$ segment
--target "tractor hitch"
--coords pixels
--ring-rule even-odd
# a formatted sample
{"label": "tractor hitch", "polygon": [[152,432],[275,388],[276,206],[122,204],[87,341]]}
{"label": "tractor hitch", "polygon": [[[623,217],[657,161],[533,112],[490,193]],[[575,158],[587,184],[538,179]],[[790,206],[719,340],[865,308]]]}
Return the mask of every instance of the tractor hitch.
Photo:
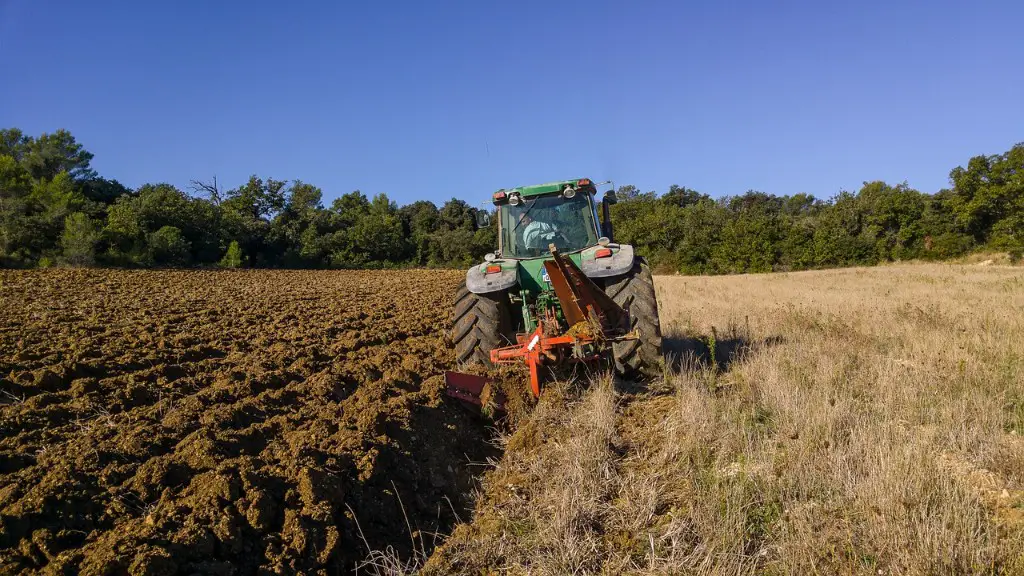
{"label": "tractor hitch", "polygon": [[569,362],[583,362],[601,359],[611,342],[638,338],[637,334],[628,332],[629,321],[628,314],[608,296],[569,259],[562,256],[553,244],[548,246],[553,259],[543,262],[569,328],[564,332],[560,331],[558,320],[552,316],[538,319],[536,328],[532,333],[517,335],[518,344],[491,350],[490,359],[493,364],[507,364],[525,362],[529,368],[531,391],[536,398],[540,396],[540,365],[549,363],[557,365]]}
{"label": "tractor hitch", "polygon": [[[560,305],[568,329],[562,331],[560,321],[549,308],[545,316],[537,319],[536,327],[531,333],[517,334],[517,344],[493,349],[489,352],[491,364],[513,364],[524,362],[529,368],[531,393],[538,398],[541,391],[540,366],[545,365],[559,366],[567,363],[595,361],[603,358],[613,342],[640,339],[637,331],[629,331],[629,315],[575,265],[572,260],[561,255],[553,243],[549,247],[552,259],[544,261],[545,270]],[[445,372],[445,381],[448,395],[469,404],[485,407],[489,405],[504,412],[505,397],[491,390],[489,379],[483,377],[455,372]]]}

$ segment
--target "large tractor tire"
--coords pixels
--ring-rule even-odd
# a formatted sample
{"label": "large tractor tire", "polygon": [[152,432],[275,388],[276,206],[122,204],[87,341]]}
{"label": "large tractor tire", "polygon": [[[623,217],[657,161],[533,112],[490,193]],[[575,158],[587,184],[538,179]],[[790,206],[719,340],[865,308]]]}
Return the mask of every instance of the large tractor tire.
{"label": "large tractor tire", "polygon": [[613,343],[613,354],[616,373],[625,378],[655,378],[663,374],[664,360],[662,346],[662,338],[655,289],[650,269],[644,259],[638,257],[631,271],[621,276],[610,278],[605,282],[605,292],[630,315],[630,330],[639,330],[639,340],[629,340]]}
{"label": "large tractor tire", "polygon": [[506,290],[487,294],[477,294],[470,292],[463,282],[455,297],[453,324],[450,334],[450,338],[455,348],[458,361],[473,364],[481,364],[490,368],[490,353],[492,349],[516,343],[511,314],[511,304]]}

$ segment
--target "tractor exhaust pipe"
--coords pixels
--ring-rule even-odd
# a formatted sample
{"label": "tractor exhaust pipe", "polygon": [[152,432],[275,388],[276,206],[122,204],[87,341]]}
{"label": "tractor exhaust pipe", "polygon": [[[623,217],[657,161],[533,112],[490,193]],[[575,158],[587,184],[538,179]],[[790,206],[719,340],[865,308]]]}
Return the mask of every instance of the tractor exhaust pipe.
{"label": "tractor exhaust pipe", "polygon": [[613,228],[610,213],[610,203],[608,202],[606,197],[602,202],[602,235],[606,237],[611,241],[614,241],[613,236]]}
{"label": "tractor exhaust pipe", "polygon": [[605,181],[596,185],[612,184],[611,190],[606,192],[602,200],[602,221],[601,228],[603,236],[607,237],[610,241],[614,242],[613,231],[613,226],[610,213],[610,206],[617,203],[617,197],[615,192],[614,183],[611,181]]}

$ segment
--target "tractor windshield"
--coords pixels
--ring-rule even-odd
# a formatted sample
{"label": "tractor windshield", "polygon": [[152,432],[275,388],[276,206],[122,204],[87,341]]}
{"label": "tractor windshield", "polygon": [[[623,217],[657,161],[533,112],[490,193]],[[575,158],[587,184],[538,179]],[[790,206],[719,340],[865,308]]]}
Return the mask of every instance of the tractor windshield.
{"label": "tractor windshield", "polygon": [[596,244],[598,239],[593,207],[589,194],[579,193],[569,200],[560,195],[529,198],[517,206],[507,204],[501,207],[501,247],[503,257],[526,258],[542,256],[548,253],[548,245],[552,243],[562,252],[572,252]]}

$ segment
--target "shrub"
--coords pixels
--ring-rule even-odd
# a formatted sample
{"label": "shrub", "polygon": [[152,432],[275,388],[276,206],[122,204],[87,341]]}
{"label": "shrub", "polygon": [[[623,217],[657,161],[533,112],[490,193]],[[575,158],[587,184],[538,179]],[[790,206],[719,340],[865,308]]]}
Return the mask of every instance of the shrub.
{"label": "shrub", "polygon": [[227,268],[238,268],[242,266],[243,260],[243,253],[237,241],[232,241],[225,255],[220,263],[221,266]]}

